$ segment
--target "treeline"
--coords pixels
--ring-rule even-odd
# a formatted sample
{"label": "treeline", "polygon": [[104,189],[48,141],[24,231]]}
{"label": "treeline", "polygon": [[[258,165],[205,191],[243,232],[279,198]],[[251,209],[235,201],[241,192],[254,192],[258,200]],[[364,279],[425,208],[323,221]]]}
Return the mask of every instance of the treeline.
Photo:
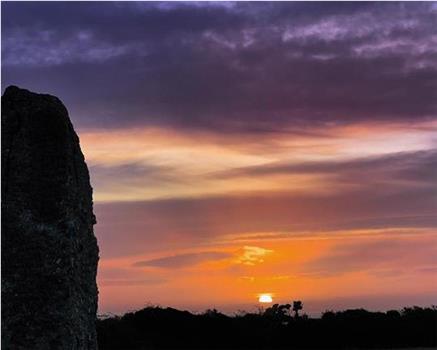
{"label": "treeline", "polygon": [[437,347],[437,307],[423,308],[417,307],[405,308],[400,311],[395,310],[384,312],[370,312],[363,309],[348,310],[339,312],[327,311],[319,318],[310,318],[305,315],[293,314],[289,304],[280,306],[276,304],[262,312],[256,313],[245,313],[231,317],[214,310],[208,310],[202,314],[193,314],[187,311],[181,311],[171,308],[149,307],[136,312],[128,313],[121,317],[114,317],[98,320],[97,325],[99,350],[162,349],[293,349],[329,349],[429,347]]}

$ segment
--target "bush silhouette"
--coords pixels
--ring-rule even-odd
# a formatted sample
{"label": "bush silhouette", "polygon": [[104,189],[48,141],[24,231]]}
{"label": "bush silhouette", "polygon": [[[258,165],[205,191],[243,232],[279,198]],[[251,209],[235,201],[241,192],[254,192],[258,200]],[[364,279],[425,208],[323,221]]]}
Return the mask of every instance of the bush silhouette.
{"label": "bush silhouette", "polygon": [[118,317],[99,319],[97,323],[99,350],[123,349],[127,350],[142,349],[270,349],[300,349],[391,348],[418,347],[436,347],[437,310],[435,306],[427,308],[412,307],[384,312],[372,312],[362,309],[324,312],[320,318],[310,318],[305,315],[296,316],[304,304],[293,304],[293,308],[290,304],[281,305],[274,304],[262,313],[247,313],[239,312],[237,316],[230,317],[214,309],[208,310],[201,314],[195,314],[170,308],[150,307]]}

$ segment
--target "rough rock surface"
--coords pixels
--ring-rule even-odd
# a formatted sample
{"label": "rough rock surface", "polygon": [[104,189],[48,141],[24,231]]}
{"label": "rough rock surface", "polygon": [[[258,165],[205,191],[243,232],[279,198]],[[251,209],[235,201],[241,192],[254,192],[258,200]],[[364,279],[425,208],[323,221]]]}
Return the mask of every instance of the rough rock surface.
{"label": "rough rock surface", "polygon": [[1,234],[2,292],[2,349],[97,349],[95,322],[97,307],[97,293],[96,277],[98,258],[98,246],[93,231],[95,220],[92,205],[92,190],[87,167],[79,145],[79,140],[69,119],[67,110],[59,99],[49,95],[37,94],[12,86],[6,89],[2,98],[1,140],[2,154],[2,230]]}

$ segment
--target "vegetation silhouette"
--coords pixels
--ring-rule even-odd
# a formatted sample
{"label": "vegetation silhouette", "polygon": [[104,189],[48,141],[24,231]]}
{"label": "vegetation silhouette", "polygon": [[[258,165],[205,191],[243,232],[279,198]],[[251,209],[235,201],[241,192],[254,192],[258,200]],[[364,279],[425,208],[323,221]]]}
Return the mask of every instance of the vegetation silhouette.
{"label": "vegetation silhouette", "polygon": [[325,311],[320,318],[311,318],[304,314],[299,316],[303,303],[284,304],[284,305],[275,304],[263,311],[256,313],[239,313],[234,316],[227,316],[214,309],[210,309],[201,314],[194,314],[172,308],[150,307],[134,312],[130,312],[124,315],[97,320],[99,350],[127,349],[272,349],[327,349],[433,347],[437,346],[437,306],[422,308],[417,306],[383,312],[370,312],[363,309],[356,309],[336,312],[332,311]]}
{"label": "vegetation silhouette", "polygon": [[295,318],[298,318],[299,316],[299,311],[303,309],[303,305],[301,301],[293,301],[293,310],[295,313]]}

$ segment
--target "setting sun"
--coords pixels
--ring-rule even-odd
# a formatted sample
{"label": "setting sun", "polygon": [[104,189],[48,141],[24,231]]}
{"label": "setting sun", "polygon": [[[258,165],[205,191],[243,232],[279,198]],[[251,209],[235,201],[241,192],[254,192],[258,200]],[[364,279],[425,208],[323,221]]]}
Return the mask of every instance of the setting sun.
{"label": "setting sun", "polygon": [[261,294],[259,297],[259,302],[262,303],[272,303],[273,301],[272,296],[269,294]]}

